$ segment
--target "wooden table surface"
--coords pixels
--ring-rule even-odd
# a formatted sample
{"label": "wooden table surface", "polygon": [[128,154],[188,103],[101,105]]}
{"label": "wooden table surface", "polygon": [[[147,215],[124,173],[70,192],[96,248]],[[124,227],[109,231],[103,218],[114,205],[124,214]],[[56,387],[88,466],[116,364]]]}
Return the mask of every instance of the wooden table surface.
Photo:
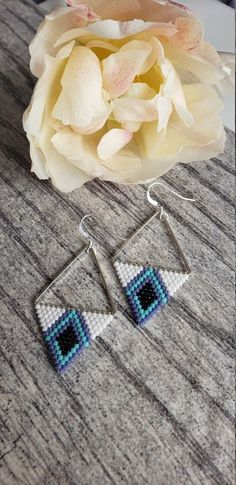
{"label": "wooden table surface", "polygon": [[[28,144],[22,129],[21,118],[31,96],[34,80],[29,71],[28,45],[42,16],[40,9],[29,0],[1,0],[0,9],[1,32],[0,49],[0,116],[1,146],[0,150],[1,244],[1,433],[0,480],[2,484],[91,485],[121,484],[136,485],[163,485],[200,484],[225,485],[234,483],[234,204],[234,172],[233,133],[229,132],[224,155],[207,162],[178,166],[162,179],[171,188],[196,198],[196,204],[178,201],[160,190],[158,194],[169,213],[171,221],[192,264],[194,274],[172,302],[141,331],[133,324],[125,301],[108,259],[120,244],[117,234],[126,237],[153,212],[145,197],[146,187],[126,187],[95,181],[67,196],[55,191],[49,183],[39,181],[31,174]],[[49,362],[39,326],[34,313],[34,299],[40,292],[81,247],[78,230],[80,218],[87,213],[97,214],[105,226],[95,229],[94,238],[119,310],[113,322],[100,338],[83,354],[63,377],[57,375]],[[158,224],[154,225],[130,249],[131,262],[136,257],[174,259],[174,251],[161,232]],[[85,305],[103,304],[97,272],[84,261],[76,274],[81,290],[79,296]]]}

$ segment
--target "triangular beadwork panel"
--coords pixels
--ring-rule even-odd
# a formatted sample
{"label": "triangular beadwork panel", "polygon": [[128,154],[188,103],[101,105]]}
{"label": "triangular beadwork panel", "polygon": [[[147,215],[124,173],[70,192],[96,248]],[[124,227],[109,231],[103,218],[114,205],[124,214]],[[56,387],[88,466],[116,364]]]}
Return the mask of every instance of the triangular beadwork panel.
{"label": "triangular beadwork panel", "polygon": [[[38,298],[35,305],[36,311],[51,358],[58,372],[62,373],[83,350],[88,347],[93,340],[100,335],[111,322],[116,311],[115,305],[106,282],[102,269],[97,257],[95,250],[90,242],[87,246],[85,246],[72,262],[61,272]],[[100,279],[108,300],[110,309],[109,311],[101,311],[97,310],[87,311],[87,309],[80,309],[67,306],[67,303],[62,306],[43,300],[46,294],[50,292],[50,296],[53,294],[52,289],[58,288],[58,284],[64,281],[65,277],[70,275],[69,271],[75,270],[75,265],[83,256],[91,252],[101,277]]]}
{"label": "triangular beadwork panel", "polygon": [[124,263],[120,261],[116,261],[114,264],[120,281],[125,293],[132,311],[133,317],[136,323],[141,326],[145,324],[154,314],[159,312],[169,301],[170,299],[175,293],[184,283],[188,278],[188,273],[176,272],[154,268],[150,266],[145,267],[141,266]]}
{"label": "triangular beadwork panel", "polygon": [[110,324],[113,318],[113,314],[105,314],[101,313],[80,311],[77,309],[70,309],[52,306],[47,304],[43,304],[37,303],[36,310],[43,333],[43,335],[53,362],[58,372],[63,373],[66,369],[83,350],[88,347],[93,340],[102,333],[105,328]]}
{"label": "triangular beadwork panel", "polygon": [[91,312],[87,312],[83,311],[82,314],[87,326],[88,326],[91,337],[91,340],[95,340],[106,328],[111,322],[113,318],[113,314],[108,314]]}

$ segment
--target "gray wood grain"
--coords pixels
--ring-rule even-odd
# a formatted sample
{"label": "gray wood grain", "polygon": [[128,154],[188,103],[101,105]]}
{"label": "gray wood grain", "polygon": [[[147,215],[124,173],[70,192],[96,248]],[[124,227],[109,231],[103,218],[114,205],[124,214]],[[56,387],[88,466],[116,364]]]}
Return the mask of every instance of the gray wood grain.
{"label": "gray wood grain", "polygon": [[[0,404],[1,438],[0,475],[2,484],[92,485],[118,484],[141,485],[209,484],[222,485],[234,484],[234,229],[234,172],[233,133],[227,131],[228,139],[224,155],[207,162],[178,166],[162,179],[168,186],[196,198],[196,204],[178,203],[163,192],[159,194],[164,203],[181,242],[192,263],[194,275],[169,305],[142,330],[135,327],[108,258],[120,244],[117,234],[126,237],[153,212],[145,200],[145,187],[127,187],[95,181],[67,196],[56,191],[46,182],[40,182],[31,174],[28,147],[21,125],[22,112],[29,102],[34,82],[29,72],[28,44],[42,15],[40,9],[29,0],[9,0],[0,4],[1,37],[0,44],[0,123],[1,137],[0,160],[1,234],[1,399]],[[83,214],[96,213],[104,223],[104,227],[96,229],[94,238],[118,307],[118,312],[112,324],[91,348],[80,357],[64,377],[58,376],[50,365],[33,307],[34,298],[82,246],[78,236],[78,225]],[[154,224],[126,254],[127,260],[138,257],[150,260],[156,256],[175,264],[175,253],[159,230],[159,226]],[[99,278],[91,263],[84,261],[76,276],[80,282],[80,302],[101,305]]]}

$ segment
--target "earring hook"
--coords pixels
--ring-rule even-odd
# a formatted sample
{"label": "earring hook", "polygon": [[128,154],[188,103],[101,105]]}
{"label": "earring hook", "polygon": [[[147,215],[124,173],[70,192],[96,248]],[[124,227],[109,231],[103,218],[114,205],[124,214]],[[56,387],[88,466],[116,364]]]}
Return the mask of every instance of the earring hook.
{"label": "earring hook", "polygon": [[[147,194],[147,199],[149,203],[156,207],[158,207],[158,205],[161,205],[156,200],[151,197],[150,192],[153,187],[158,185],[163,187],[168,191],[176,196],[181,199],[187,201],[195,202],[195,199],[189,198],[187,198],[179,194],[160,182],[154,182],[148,187]],[[165,215],[164,210],[162,206],[160,206],[160,217],[162,220],[164,213]]]}
{"label": "earring hook", "polygon": [[79,231],[82,236],[86,238],[90,238],[89,234],[88,233],[84,228],[84,221],[89,218],[91,218],[95,220],[96,220],[95,216],[92,214],[88,214],[84,216],[81,221],[79,227]]}
{"label": "earring hook", "polygon": [[[90,240],[90,245],[88,249],[89,249],[92,247],[93,243],[91,240],[89,235],[85,228],[84,221],[89,218],[93,219],[96,222],[101,226],[101,222],[97,217],[92,214],[86,214],[82,219],[79,226],[79,231],[81,235],[85,238]],[[118,237],[120,240],[124,241],[125,239],[120,236],[117,235],[113,237]],[[109,233],[111,233],[110,231],[109,229]]]}

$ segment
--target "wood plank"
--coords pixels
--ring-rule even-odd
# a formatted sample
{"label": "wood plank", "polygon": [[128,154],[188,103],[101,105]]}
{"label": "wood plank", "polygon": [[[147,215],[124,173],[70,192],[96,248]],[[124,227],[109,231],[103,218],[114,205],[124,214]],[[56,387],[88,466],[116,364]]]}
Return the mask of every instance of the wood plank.
{"label": "wood plank", "polygon": [[[234,166],[233,133],[227,130],[227,145],[223,155],[211,161],[178,166],[162,178],[169,187],[196,198],[196,203],[177,202],[162,191],[157,194],[163,202],[194,270],[193,276],[170,305],[143,330],[135,327],[109,258],[120,245],[118,235],[126,237],[152,213],[152,208],[146,204],[146,186],[128,187],[98,181],[94,181],[66,196],[54,190],[48,182],[40,182],[30,171],[28,144],[22,129],[22,113],[29,101],[34,80],[29,71],[28,44],[42,16],[40,8],[28,0],[10,1],[0,4],[1,33],[0,52],[0,105],[4,108],[0,117],[1,143],[0,147],[1,301],[1,383],[0,420],[1,432],[0,475],[2,484],[62,484],[101,485],[126,483],[130,485],[194,484],[231,485],[234,481],[234,261]],[[94,237],[118,310],[115,320],[93,346],[79,358],[71,370],[63,377],[57,375],[49,362],[33,306],[34,298],[81,247],[78,226],[82,216],[94,212],[102,222],[102,227],[95,228]],[[153,262],[159,258],[168,264],[178,264],[175,252],[158,225],[154,224],[129,248],[125,256],[130,261],[144,258]],[[99,275],[90,261],[79,268],[80,301],[86,304],[102,305]]]}

